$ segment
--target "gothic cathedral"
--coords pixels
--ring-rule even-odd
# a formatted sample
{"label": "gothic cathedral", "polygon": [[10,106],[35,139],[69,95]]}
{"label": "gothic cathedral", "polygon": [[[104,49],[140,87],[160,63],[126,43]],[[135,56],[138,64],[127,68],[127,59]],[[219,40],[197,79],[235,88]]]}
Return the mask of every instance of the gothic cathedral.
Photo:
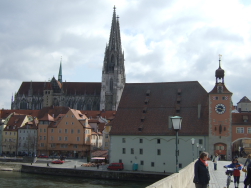
{"label": "gothic cathedral", "polygon": [[25,109],[38,110],[44,107],[57,106],[63,106],[81,110],[117,110],[126,80],[125,79],[124,56],[122,49],[120,34],[119,18],[116,15],[116,9],[114,8],[111,29],[109,43],[106,47],[102,73],[102,83],[88,82],[63,82],[62,67],[62,61],[61,59],[58,77],[58,79],[53,78],[47,82],[23,82],[11,102],[11,109]]}

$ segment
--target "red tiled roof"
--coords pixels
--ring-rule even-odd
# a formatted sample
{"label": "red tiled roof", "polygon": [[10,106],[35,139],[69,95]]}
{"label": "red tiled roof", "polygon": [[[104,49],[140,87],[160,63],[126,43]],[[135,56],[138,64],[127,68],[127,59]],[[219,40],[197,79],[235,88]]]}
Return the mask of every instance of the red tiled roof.
{"label": "red tiled roof", "polygon": [[222,87],[223,85],[223,93],[231,93],[226,87],[224,83],[219,83],[218,85],[214,85],[216,86],[208,93],[217,93],[217,86],[221,85]]}
{"label": "red tiled roof", "polygon": [[16,112],[14,113],[21,114],[30,115],[34,117],[38,117],[38,114],[40,110],[0,110],[0,118],[5,119],[10,115],[10,114]]}
{"label": "red tiled roof", "polygon": [[19,128],[22,124],[27,115],[12,115],[7,124],[4,130],[5,131],[14,131],[18,129],[16,128]]}
{"label": "red tiled roof", "polygon": [[80,111],[88,117],[88,118],[93,117],[91,118],[96,118],[97,116],[102,117],[106,119],[109,117],[115,117],[116,113],[116,111],[92,111],[82,110]]}
{"label": "red tiled roof", "polygon": [[[251,125],[251,113],[232,113],[232,125]],[[246,119],[246,122],[244,122],[244,119]]]}
{"label": "red tiled roof", "polygon": [[[156,83],[142,83],[126,84],[122,95],[115,119],[107,124],[112,126],[110,134],[113,135],[175,135],[175,131],[171,128],[169,128],[169,116],[179,115],[183,118],[181,131],[179,131],[179,135],[208,135],[209,123],[208,115],[209,111],[208,102],[208,92],[196,81],[189,82],[178,82]],[[198,118],[198,105],[201,104],[201,109],[200,118]],[[146,114],[142,111],[147,107]],[[143,128],[140,132],[138,128]],[[149,102],[147,104],[146,100],[147,98]],[[141,119],[143,115],[145,119]],[[148,91],[149,96],[146,95]],[[175,111],[179,109],[181,111]]]}

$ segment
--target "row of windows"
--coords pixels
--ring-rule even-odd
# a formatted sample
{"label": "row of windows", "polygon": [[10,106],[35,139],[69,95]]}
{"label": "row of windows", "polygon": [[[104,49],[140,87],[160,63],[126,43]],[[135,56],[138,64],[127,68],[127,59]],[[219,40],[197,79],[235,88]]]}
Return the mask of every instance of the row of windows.
{"label": "row of windows", "polygon": [[[156,141],[158,145],[159,144],[161,143],[161,139],[157,139]],[[122,138],[122,143],[126,143],[126,138]],[[199,139],[199,144],[203,144],[203,139]],[[143,143],[143,139],[139,139],[139,143]],[[251,128],[250,127],[250,129],[251,129]],[[179,140],[178,141],[179,143]]]}
{"label": "row of windows", "polygon": [[[157,155],[161,155],[161,149],[157,149],[156,151]],[[126,148],[122,148],[122,154],[126,154]],[[131,148],[130,153],[133,154],[134,154],[134,148]],[[139,154],[143,154],[143,149],[139,149]]]}
{"label": "row of windows", "polygon": [[[63,133],[64,130],[64,133],[68,133],[69,132],[68,129],[63,129],[65,130],[59,129],[58,128],[58,133]],[[43,133],[41,132],[46,132],[46,129],[44,129],[40,128],[40,132]],[[73,129],[71,129],[70,132],[72,134],[74,134],[75,130]],[[90,134],[90,130],[86,130],[85,132],[86,134]],[[80,130],[79,128],[77,131],[77,132],[79,135],[81,131]],[[52,133],[54,133],[54,129],[52,127],[51,132]]]}
{"label": "row of windows", "polygon": [[[244,133],[245,131],[244,132],[244,127],[237,127],[236,129],[236,133]],[[247,133],[251,133],[251,128],[249,128],[251,127],[247,128]]]}
{"label": "row of windows", "polygon": [[[63,148],[68,148],[68,144],[60,144],[60,147]],[[54,143],[52,144],[50,144],[51,149],[52,148],[55,148],[56,146],[56,144]],[[40,143],[40,147],[45,147],[45,144],[44,143]],[[79,145],[75,144],[74,143],[73,148],[78,148],[78,146]]]}
{"label": "row of windows", "polygon": [[[155,166],[155,162],[152,162],[150,163],[152,168],[153,167]],[[144,165],[144,161],[142,159],[140,162],[140,165]],[[182,168],[182,164],[180,162],[179,167],[180,168]],[[123,160],[119,159],[119,163],[122,163],[122,161]],[[131,160],[131,162],[132,162],[132,161]],[[165,163],[164,162],[164,164],[165,164]]]}
{"label": "row of windows", "polygon": [[[32,133],[32,130],[19,130],[20,135],[22,132],[25,133]],[[36,133],[35,129],[34,131],[33,129],[33,133]]]}
{"label": "row of windows", "polygon": [[[5,135],[8,135],[8,132],[5,132]],[[12,135],[12,132],[9,132],[9,135]],[[16,135],[16,132],[13,132],[13,135]]]}
{"label": "row of windows", "polygon": [[[46,136],[42,137],[43,136],[40,136],[40,140],[45,140],[46,140]],[[62,141],[62,137],[60,135],[58,138],[59,141]],[[64,141],[68,141],[68,137],[64,137]],[[52,137],[51,135],[50,140],[52,140],[53,142],[54,138],[53,135]],[[76,137],[76,140],[79,141],[80,141],[80,137]],[[43,139],[43,138],[44,138],[45,139]]]}

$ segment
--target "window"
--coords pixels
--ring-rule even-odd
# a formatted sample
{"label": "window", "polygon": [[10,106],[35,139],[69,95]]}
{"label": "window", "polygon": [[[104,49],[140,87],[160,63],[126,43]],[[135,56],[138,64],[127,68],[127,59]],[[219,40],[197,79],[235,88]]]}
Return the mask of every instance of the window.
{"label": "window", "polygon": [[249,128],[251,127],[247,128],[247,133],[251,133],[251,128]]}
{"label": "window", "polygon": [[131,154],[134,154],[134,148],[131,148]]}
{"label": "window", "polygon": [[68,139],[68,137],[65,137],[64,140],[67,141]]}
{"label": "window", "polygon": [[122,143],[125,143],[126,142],[126,138],[122,138]]}
{"label": "window", "polygon": [[151,162],[151,167],[154,167],[154,162]]}
{"label": "window", "polygon": [[108,138],[108,134],[105,134],[105,138]]}
{"label": "window", "polygon": [[203,144],[203,139],[199,139],[199,144]]}
{"label": "window", "polygon": [[63,139],[60,137],[58,137],[58,140],[61,141]]}
{"label": "window", "polygon": [[71,129],[71,133],[73,134],[74,133],[74,129]]}
{"label": "window", "polygon": [[157,155],[161,155],[161,149],[157,149]]}
{"label": "window", "polygon": [[68,133],[68,129],[65,129],[65,133]]}
{"label": "window", "polygon": [[119,159],[119,163],[122,163],[122,159]]}
{"label": "window", "polygon": [[44,136],[44,140],[46,140],[46,136]]}
{"label": "window", "polygon": [[54,133],[54,129],[51,129],[51,133]]}
{"label": "window", "polygon": [[160,139],[157,139],[157,144],[160,144]]}
{"label": "window", "polygon": [[55,137],[51,136],[51,140],[54,140],[54,138]]}
{"label": "window", "polygon": [[[42,140],[42,136],[40,136],[40,140]],[[23,136],[23,138],[24,138],[24,137]]]}
{"label": "window", "polygon": [[143,139],[139,139],[139,143],[143,143]]}
{"label": "window", "polygon": [[74,143],[73,148],[78,148],[78,146],[79,145],[75,144]]}
{"label": "window", "polygon": [[108,142],[105,142],[105,147],[108,147]]}
{"label": "window", "polygon": [[139,149],[139,153],[142,154],[143,154],[143,149]]}
{"label": "window", "polygon": [[237,133],[244,133],[244,128],[242,127],[237,127],[236,130]]}
{"label": "window", "polygon": [[74,122],[70,123],[73,125],[74,125]]}
{"label": "window", "polygon": [[126,154],[126,148],[122,148],[122,153],[125,154]]}
{"label": "window", "polygon": [[62,133],[62,129],[59,129],[59,133]]}
{"label": "window", "polygon": [[69,122],[65,122],[66,126],[68,123]]}
{"label": "window", "polygon": [[40,146],[43,147],[44,147],[44,143],[41,143]]}
{"label": "window", "polygon": [[140,165],[144,165],[144,161],[140,161]]}
{"label": "window", "polygon": [[80,141],[80,137],[77,137],[77,141]]}
{"label": "window", "polygon": [[46,132],[46,129],[44,129],[44,132]]}
{"label": "window", "polygon": [[56,146],[54,142],[52,145],[51,143],[51,148],[56,148],[54,147]]}
{"label": "window", "polygon": [[40,132],[42,132],[42,128],[40,128]]}
{"label": "window", "polygon": [[78,133],[80,133],[80,129],[78,129]]}

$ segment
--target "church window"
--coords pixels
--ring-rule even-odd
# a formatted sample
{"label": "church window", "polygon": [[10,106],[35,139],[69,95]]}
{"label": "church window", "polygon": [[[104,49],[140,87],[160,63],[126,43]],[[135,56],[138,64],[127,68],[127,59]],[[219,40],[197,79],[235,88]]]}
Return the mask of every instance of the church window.
{"label": "church window", "polygon": [[110,92],[113,92],[113,79],[111,77],[110,82]]}

